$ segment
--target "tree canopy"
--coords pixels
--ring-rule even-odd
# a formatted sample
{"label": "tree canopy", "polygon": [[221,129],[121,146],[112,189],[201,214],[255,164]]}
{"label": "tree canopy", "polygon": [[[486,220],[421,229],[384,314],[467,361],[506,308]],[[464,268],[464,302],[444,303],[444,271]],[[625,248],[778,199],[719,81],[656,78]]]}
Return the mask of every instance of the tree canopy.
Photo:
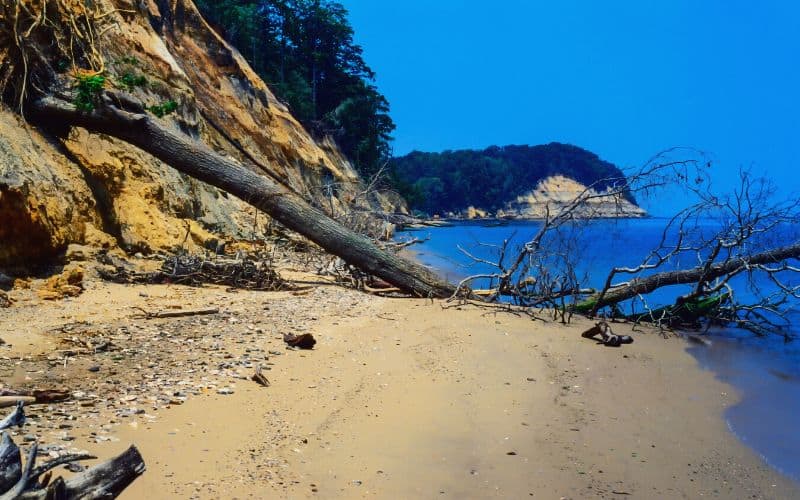
{"label": "tree canopy", "polygon": [[503,208],[507,202],[534,189],[539,181],[547,177],[560,174],[587,185],[597,183],[599,188],[604,189],[612,179],[618,182],[625,177],[618,167],[599,158],[596,154],[572,145],[557,143],[551,143],[546,145],[530,146],[524,145],[492,146],[482,151],[472,150],[445,151],[441,153],[413,152],[405,156],[394,158],[391,163],[393,176],[396,184],[413,209],[430,214],[441,214],[460,211],[470,206],[480,207],[492,211]]}
{"label": "tree canopy", "polygon": [[231,43],[237,48],[280,99],[288,104],[293,113],[312,133],[331,135],[362,176],[370,176],[376,173],[390,156],[391,134],[395,126],[389,114],[389,103],[374,84],[375,74],[364,61],[362,48],[353,40],[354,31],[347,18],[348,12],[341,3],[329,0],[197,0],[197,4],[209,22]]}

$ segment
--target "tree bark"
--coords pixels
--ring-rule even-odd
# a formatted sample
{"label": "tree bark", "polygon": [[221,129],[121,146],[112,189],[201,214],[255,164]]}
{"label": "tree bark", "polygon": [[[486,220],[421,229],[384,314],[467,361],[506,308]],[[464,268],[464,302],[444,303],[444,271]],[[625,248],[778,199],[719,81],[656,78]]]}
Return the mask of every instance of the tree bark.
{"label": "tree bark", "polygon": [[110,135],[134,145],[154,156],[177,170],[225,191],[262,210],[287,227],[301,234],[328,251],[365,272],[379,277],[404,291],[427,297],[447,297],[453,293],[454,287],[423,266],[382,250],[369,239],[342,226],[319,210],[309,205],[301,198],[265,175],[260,175],[248,169],[234,159],[221,156],[205,145],[166,127],[158,120],[142,112],[141,107],[131,103],[125,96],[107,93],[104,97],[105,103],[90,113],[78,111],[70,102],[54,97],[45,97],[33,103],[33,117],[44,125],[51,123],[83,127],[90,131]]}
{"label": "tree bark", "polygon": [[627,284],[609,289],[603,294],[598,293],[589,297],[584,301],[576,306],[579,311],[597,309],[633,298],[639,295],[644,295],[666,286],[696,283],[700,280],[709,281],[734,273],[738,273],[752,266],[775,264],[791,259],[800,259],[800,241],[794,244],[769,250],[748,256],[729,260],[709,266],[700,266],[690,269],[661,272],[653,275],[634,279]]}
{"label": "tree bark", "polygon": [[0,436],[0,494],[9,490],[17,483],[22,473],[22,463],[20,450],[10,437],[8,433],[3,432]]}

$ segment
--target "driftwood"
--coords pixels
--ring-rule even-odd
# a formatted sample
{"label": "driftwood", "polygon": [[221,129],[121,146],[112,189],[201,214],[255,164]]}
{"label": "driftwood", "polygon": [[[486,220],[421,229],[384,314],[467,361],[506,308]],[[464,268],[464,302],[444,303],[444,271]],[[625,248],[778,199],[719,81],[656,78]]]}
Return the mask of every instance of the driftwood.
{"label": "driftwood", "polygon": [[26,404],[46,404],[63,401],[70,399],[71,395],[69,392],[61,390],[19,390],[5,389],[0,391],[0,397],[30,397],[34,398],[34,401],[25,401]]}
{"label": "driftwood", "polygon": [[317,342],[312,334],[303,334],[299,335],[289,334],[284,334],[283,338],[285,343],[289,346],[301,349],[312,349]]}
{"label": "driftwood", "polygon": [[5,492],[11,489],[17,483],[22,472],[21,465],[20,451],[8,434],[4,432],[0,438],[0,492]]}
{"label": "driftwood", "polygon": [[8,407],[17,406],[19,403],[32,404],[36,403],[36,398],[32,396],[0,396],[0,408],[4,408]]}
{"label": "driftwood", "polygon": [[79,126],[93,132],[107,134],[139,147],[179,171],[223,190],[263,211],[288,228],[301,234],[324,249],[369,274],[377,276],[402,290],[422,296],[449,297],[454,291],[454,287],[423,266],[380,248],[370,239],[343,226],[318,209],[311,206],[300,196],[268,176],[256,173],[231,157],[222,156],[212,150],[208,146],[166,126],[158,119],[143,113],[137,107],[128,105],[114,93],[106,92],[101,106],[90,112],[80,111],[67,100],[55,97],[44,97],[32,103],[33,115],[43,123],[59,123],[69,126]]}
{"label": "driftwood", "polygon": [[146,313],[147,319],[164,318],[170,318],[185,317],[203,315],[211,315],[220,313],[218,308],[206,308],[208,309],[186,310],[164,311],[160,311],[153,313]]}
{"label": "driftwood", "polygon": [[113,271],[100,270],[100,274],[103,279],[117,283],[154,284],[179,284],[193,286],[201,286],[205,284],[212,284],[244,289],[267,291],[294,290],[295,286],[282,278],[267,259],[244,255],[239,256],[235,259],[217,256],[210,260],[204,256],[182,253],[182,254],[166,256],[159,271],[139,273],[130,271],[118,264]]}
{"label": "driftwood", "polygon": [[[591,328],[582,333],[582,337],[597,340],[601,344],[612,347],[618,347],[623,344],[629,344],[633,342],[633,340],[630,336],[624,335],[617,335],[613,333],[609,324],[604,321],[599,321]],[[599,335],[599,339],[596,337]]]}
{"label": "driftwood", "polygon": [[[129,485],[145,471],[145,464],[137,449],[133,446],[115,458],[105,462],[67,480],[60,477],[50,482],[51,472],[54,468],[79,461],[97,458],[87,454],[73,454],[62,456],[38,466],[36,462],[38,443],[34,443],[30,448],[23,468],[20,449],[6,432],[3,432],[0,442],[0,500],[9,500],[24,499],[35,500],[115,498]],[[0,421],[0,429],[24,424],[24,413],[21,403],[11,415]]]}
{"label": "driftwood", "polygon": [[18,402],[14,411],[9,415],[0,421],[0,431],[17,426],[17,427],[21,427],[25,423],[24,404],[23,402]]}
{"label": "driftwood", "polygon": [[269,387],[271,385],[268,379],[263,374],[261,365],[258,365],[255,370],[254,376],[251,376],[251,380],[265,387]]}

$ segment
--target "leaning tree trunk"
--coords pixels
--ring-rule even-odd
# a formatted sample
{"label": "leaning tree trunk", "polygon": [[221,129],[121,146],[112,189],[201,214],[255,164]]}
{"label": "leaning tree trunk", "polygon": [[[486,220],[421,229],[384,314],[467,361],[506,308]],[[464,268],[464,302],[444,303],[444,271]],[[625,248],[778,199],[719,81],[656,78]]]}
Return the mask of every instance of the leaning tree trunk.
{"label": "leaning tree trunk", "polygon": [[625,285],[615,287],[589,297],[584,301],[576,305],[577,311],[596,311],[605,306],[612,305],[642,295],[646,295],[662,287],[683,284],[695,284],[702,280],[708,282],[717,278],[737,274],[754,266],[774,264],[788,260],[800,258],[800,241],[790,245],[768,250],[763,252],[718,263],[707,268],[700,266],[690,269],[660,272],[649,276],[634,279]]}
{"label": "leaning tree trunk", "polygon": [[207,146],[165,126],[123,95],[109,93],[104,96],[105,104],[88,113],[77,110],[70,102],[53,97],[44,97],[33,104],[34,113],[41,122],[84,127],[91,131],[111,135],[136,146],[158,158],[177,170],[223,190],[262,210],[287,227],[301,234],[328,251],[365,272],[381,278],[404,291],[427,297],[446,297],[453,293],[454,287],[423,266],[382,250],[369,239],[344,227],[272,179],[249,170],[235,160],[217,154]]}

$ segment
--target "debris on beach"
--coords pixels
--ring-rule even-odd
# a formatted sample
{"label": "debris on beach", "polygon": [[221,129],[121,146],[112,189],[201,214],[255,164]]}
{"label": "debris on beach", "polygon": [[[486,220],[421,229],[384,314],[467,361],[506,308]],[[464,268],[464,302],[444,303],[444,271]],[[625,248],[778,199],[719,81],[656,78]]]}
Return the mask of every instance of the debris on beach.
{"label": "debris on beach", "polygon": [[164,256],[162,260],[161,269],[155,272],[132,272],[123,265],[115,265],[113,270],[100,270],[101,277],[108,281],[125,284],[160,284],[165,283],[198,286],[205,284],[223,285],[232,288],[265,291],[296,290],[295,286],[281,278],[268,257],[260,255],[250,255],[244,252],[238,252],[234,257],[216,256],[211,259],[201,255],[194,255],[186,253]]}
{"label": "debris on beach", "polygon": [[[615,335],[606,321],[599,321],[591,328],[582,333],[582,337],[597,340],[599,344],[602,344],[611,347],[619,347],[623,344],[628,344],[633,343],[633,338],[627,335]],[[600,334],[600,338],[596,337]]]}
{"label": "debris on beach", "polygon": [[56,275],[49,278],[38,292],[39,297],[44,300],[58,300],[67,297],[76,297],[83,292],[83,286],[84,272],[82,268],[78,267],[73,267],[65,270],[60,274]]}
{"label": "debris on beach", "polygon": [[269,387],[270,383],[268,379],[263,375],[262,370],[262,366],[258,365],[255,370],[255,374],[251,376],[251,380],[265,387]]}
{"label": "debris on beach", "polygon": [[[34,499],[57,498],[84,498],[93,497],[99,492],[103,492],[103,496],[116,497],[146,470],[143,459],[134,445],[126,451],[112,459],[66,480],[60,477],[52,480],[52,470],[63,465],[72,465],[71,470],[84,470],[83,466],[75,467],[76,462],[98,458],[87,453],[54,453],[51,446],[40,446],[38,439],[32,435],[26,435],[23,440],[32,443],[26,455],[26,460],[23,467],[22,452],[8,433],[4,432],[0,441],[0,463],[3,467],[0,471],[0,498],[5,499],[28,498]],[[0,431],[14,427],[23,427],[26,422],[22,401],[12,413],[0,421]],[[38,455],[51,456],[51,460],[40,465],[35,466]],[[66,434],[64,440],[71,440]]]}
{"label": "debris on beach", "polygon": [[313,335],[309,333],[299,335],[289,334],[283,334],[284,341],[288,346],[301,349],[312,349],[317,342]]}

